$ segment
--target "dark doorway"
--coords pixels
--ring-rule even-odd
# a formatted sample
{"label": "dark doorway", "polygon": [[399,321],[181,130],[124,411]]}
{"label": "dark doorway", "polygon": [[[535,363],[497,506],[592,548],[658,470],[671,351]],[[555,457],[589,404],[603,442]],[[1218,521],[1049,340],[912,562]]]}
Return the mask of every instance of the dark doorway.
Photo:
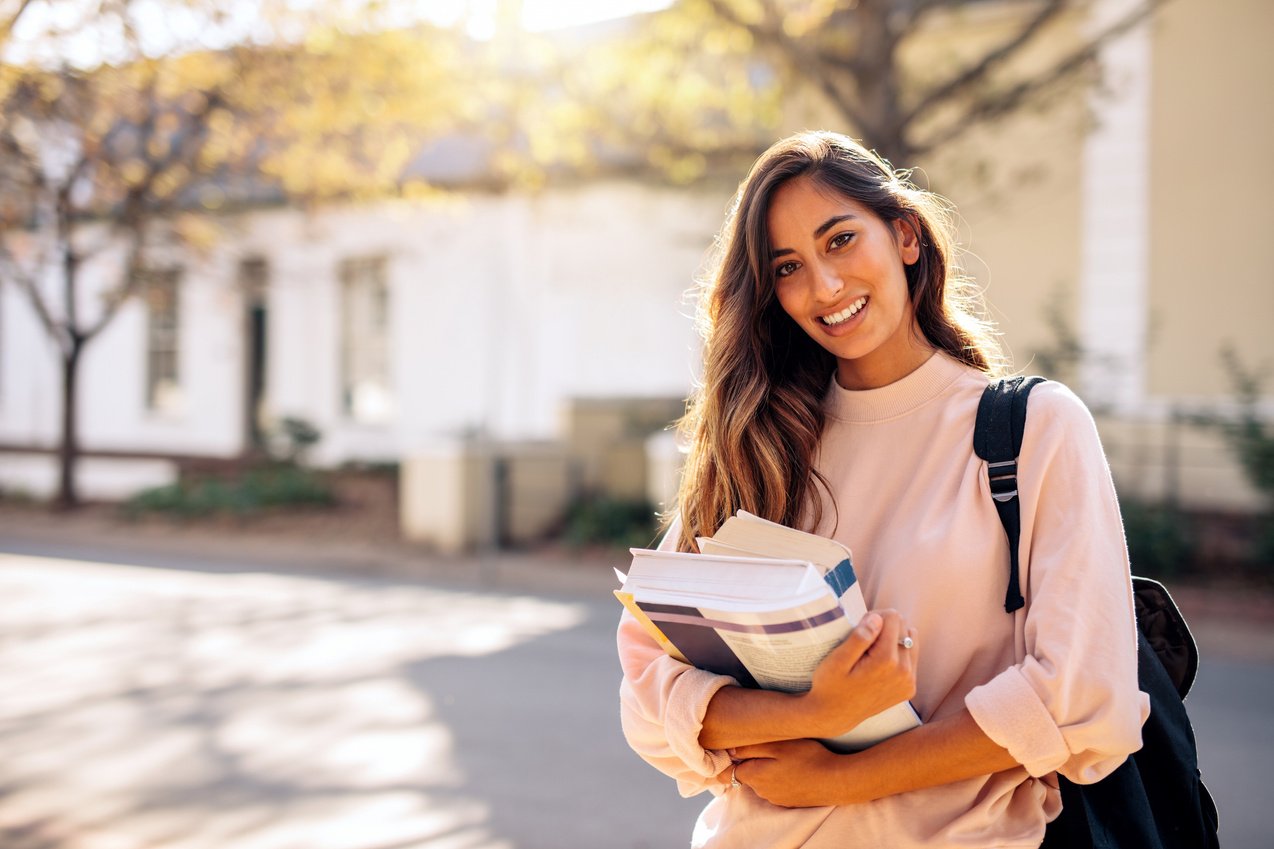
{"label": "dark doorway", "polygon": [[245,318],[245,444],[249,453],[265,453],[267,435],[264,421],[267,387],[268,314],[267,300],[268,266],[263,258],[244,259],[240,266],[240,283],[244,294]]}

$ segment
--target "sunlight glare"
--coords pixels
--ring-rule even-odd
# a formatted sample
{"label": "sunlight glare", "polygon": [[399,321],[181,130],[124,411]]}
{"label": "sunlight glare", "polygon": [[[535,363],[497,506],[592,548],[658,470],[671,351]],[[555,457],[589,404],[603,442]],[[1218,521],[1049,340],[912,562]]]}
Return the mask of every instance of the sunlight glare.
{"label": "sunlight glare", "polygon": [[664,9],[671,5],[672,0],[524,0],[522,11],[522,26],[529,31],[543,31],[581,25]]}
{"label": "sunlight glare", "polygon": [[[664,9],[672,5],[672,0],[521,0],[520,28],[529,32],[543,32],[591,24]],[[494,37],[498,29],[499,0],[468,0],[465,30],[469,36],[478,40],[486,40]]]}

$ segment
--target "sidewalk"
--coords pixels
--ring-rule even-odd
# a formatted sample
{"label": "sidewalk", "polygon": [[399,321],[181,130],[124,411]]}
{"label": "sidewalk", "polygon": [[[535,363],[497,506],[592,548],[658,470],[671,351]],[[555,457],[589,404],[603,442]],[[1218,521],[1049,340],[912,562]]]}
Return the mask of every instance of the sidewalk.
{"label": "sidewalk", "polygon": [[[546,547],[533,551],[488,552],[448,557],[404,542],[391,532],[391,522],[368,523],[364,517],[320,514],[263,521],[212,520],[183,523],[153,519],[129,522],[103,506],[68,514],[54,514],[40,507],[0,504],[0,550],[55,549],[61,556],[130,559],[141,557],[212,571],[231,571],[236,560],[275,567],[283,573],[351,575],[385,579],[422,580],[499,592],[527,592],[578,598],[605,598],[615,586],[614,567],[625,568],[628,556],[621,550],[574,551],[565,547]],[[1189,623],[1204,656],[1256,662],[1274,662],[1274,590],[1242,586],[1211,586],[1169,580],[1169,588]]]}
{"label": "sidewalk", "polygon": [[361,517],[348,515],[277,517],[265,521],[205,520],[183,522],[154,519],[131,521],[102,506],[60,515],[43,508],[0,504],[0,550],[49,549],[70,558],[165,561],[207,571],[233,571],[236,560],[266,566],[291,574],[324,574],[410,581],[423,580],[502,592],[531,592],[574,597],[607,597],[616,584],[613,567],[626,567],[628,556],[622,551],[574,551],[563,547],[529,551],[487,552],[450,556],[402,541],[391,530],[372,527]]}

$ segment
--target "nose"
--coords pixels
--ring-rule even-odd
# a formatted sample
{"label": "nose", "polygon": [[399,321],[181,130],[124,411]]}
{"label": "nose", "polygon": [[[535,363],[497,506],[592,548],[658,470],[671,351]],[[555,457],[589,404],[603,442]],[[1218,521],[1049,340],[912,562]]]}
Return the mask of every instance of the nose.
{"label": "nose", "polygon": [[817,299],[828,302],[834,302],[841,295],[844,285],[836,269],[827,263],[818,263],[813,270],[815,293]]}

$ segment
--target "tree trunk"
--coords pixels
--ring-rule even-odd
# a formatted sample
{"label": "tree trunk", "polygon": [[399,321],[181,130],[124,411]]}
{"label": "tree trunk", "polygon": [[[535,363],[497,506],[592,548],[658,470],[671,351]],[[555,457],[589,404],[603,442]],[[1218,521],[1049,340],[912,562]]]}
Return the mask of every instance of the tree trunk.
{"label": "tree trunk", "polygon": [[891,27],[892,3],[875,0],[857,5],[856,18],[859,29],[858,70],[855,81],[861,103],[861,110],[870,126],[862,128],[862,142],[888,160],[895,169],[910,167],[911,150],[906,139],[906,130],[901,120],[901,88],[899,77],[898,36]]}
{"label": "tree trunk", "polygon": [[58,509],[69,510],[79,505],[75,476],[75,468],[79,450],[77,424],[77,377],[83,341],[74,337],[62,358],[62,417],[61,440],[59,448],[59,486],[55,504]]}

